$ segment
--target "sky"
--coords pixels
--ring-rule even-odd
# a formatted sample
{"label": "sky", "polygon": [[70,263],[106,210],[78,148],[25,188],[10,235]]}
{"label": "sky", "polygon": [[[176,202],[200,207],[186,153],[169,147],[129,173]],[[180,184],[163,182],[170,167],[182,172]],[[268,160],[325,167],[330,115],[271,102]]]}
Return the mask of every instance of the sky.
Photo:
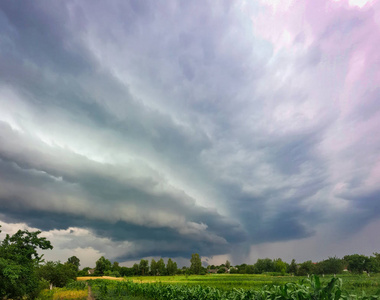
{"label": "sky", "polygon": [[380,1],[349,0],[171,1],[138,0],[86,1],[37,1],[1,1],[0,6],[0,212],[1,238],[20,229],[38,230],[53,243],[54,249],[45,252],[45,259],[65,261],[73,254],[80,258],[82,267],[93,266],[100,255],[127,266],[143,258],[173,258],[181,265],[188,264],[192,253],[199,253],[205,264],[220,264],[229,259],[232,264],[253,263],[261,257],[317,261],[331,257],[357,253],[369,255],[380,250],[380,69]]}

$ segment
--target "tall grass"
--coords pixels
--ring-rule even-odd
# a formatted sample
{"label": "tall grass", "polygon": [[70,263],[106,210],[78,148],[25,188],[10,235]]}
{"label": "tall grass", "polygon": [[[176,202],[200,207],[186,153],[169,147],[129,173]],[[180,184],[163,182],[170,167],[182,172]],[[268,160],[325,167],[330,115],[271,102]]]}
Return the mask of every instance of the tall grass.
{"label": "tall grass", "polygon": [[88,291],[87,287],[86,282],[72,282],[67,285],[63,288],[53,288],[52,290],[46,289],[41,292],[38,297],[37,300],[61,300],[65,299],[69,300],[73,299],[82,300],[87,300],[88,295]]}

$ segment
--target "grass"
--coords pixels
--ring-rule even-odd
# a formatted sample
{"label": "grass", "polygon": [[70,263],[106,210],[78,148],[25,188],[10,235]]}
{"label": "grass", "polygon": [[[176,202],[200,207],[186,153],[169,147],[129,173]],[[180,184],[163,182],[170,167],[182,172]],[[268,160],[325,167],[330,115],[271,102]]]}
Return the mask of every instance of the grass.
{"label": "grass", "polygon": [[88,292],[86,288],[86,290],[69,290],[65,288],[55,288],[51,290],[43,290],[40,294],[37,300],[61,300],[66,299],[68,300],[73,299],[82,300],[86,300],[88,296]]}

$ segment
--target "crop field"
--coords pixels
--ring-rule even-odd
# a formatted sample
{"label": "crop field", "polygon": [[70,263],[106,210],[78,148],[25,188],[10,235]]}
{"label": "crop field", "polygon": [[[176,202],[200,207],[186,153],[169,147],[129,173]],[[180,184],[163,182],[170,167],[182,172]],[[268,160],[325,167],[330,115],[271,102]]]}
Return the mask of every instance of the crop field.
{"label": "crop field", "polygon": [[[186,276],[182,275],[178,276],[150,276],[128,277],[125,279],[138,283],[149,283],[176,284],[190,286],[194,286],[198,285],[214,287],[222,290],[243,289],[259,289],[266,285],[283,285],[290,282],[294,282],[295,283],[307,279],[307,277],[281,276],[258,275],[238,274],[212,274],[208,275],[196,275]],[[342,279],[342,285],[344,290],[358,294],[365,292],[368,294],[375,294],[380,288],[380,274],[375,274],[370,277],[366,275],[344,275],[340,274],[336,276]],[[321,283],[327,283],[335,276],[327,275],[324,277],[320,277]]]}
{"label": "crop field", "polygon": [[282,299],[380,299],[376,294],[379,289],[380,276],[358,276],[342,275],[340,279],[329,276],[321,278],[305,278],[286,276],[279,277],[260,275],[245,275],[215,274],[203,276],[169,276],[155,277],[149,276],[128,278],[124,281],[98,280],[90,280],[92,288],[97,300],[114,299],[154,299],[268,299],[274,299],[278,297]]}

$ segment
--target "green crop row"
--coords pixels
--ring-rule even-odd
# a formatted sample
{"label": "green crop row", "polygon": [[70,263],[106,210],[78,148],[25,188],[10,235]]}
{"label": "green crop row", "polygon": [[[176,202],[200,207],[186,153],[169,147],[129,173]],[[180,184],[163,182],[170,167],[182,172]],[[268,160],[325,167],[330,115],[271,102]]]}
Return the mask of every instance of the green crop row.
{"label": "green crop row", "polygon": [[266,299],[271,300],[285,300],[289,299],[300,300],[336,300],[340,299],[347,300],[355,300],[380,299],[380,291],[374,295],[368,296],[363,293],[362,295],[352,295],[342,290],[342,279],[334,278],[326,284],[322,284],[317,276],[312,276],[311,278],[298,283],[287,283],[283,285],[279,285],[265,286],[258,290],[250,289],[234,289],[225,291],[217,288],[206,286],[190,286],[171,284],[147,283],[134,283],[131,281],[126,281],[122,282],[99,280],[90,281],[89,283],[97,300],[122,299],[127,299],[130,297],[140,297],[151,300],[171,300],[175,299],[184,300],[252,300],[262,300]]}

